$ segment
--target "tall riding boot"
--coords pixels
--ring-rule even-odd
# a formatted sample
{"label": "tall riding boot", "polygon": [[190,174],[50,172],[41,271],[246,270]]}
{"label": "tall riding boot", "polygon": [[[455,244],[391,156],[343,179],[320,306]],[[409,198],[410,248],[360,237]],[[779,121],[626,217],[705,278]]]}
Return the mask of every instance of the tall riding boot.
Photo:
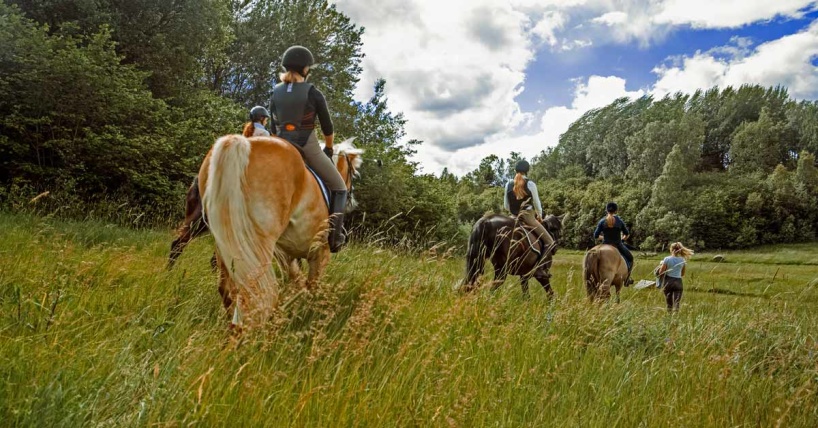
{"label": "tall riding boot", "polygon": [[330,219],[329,242],[330,251],[334,253],[338,252],[346,243],[346,236],[343,229],[344,211],[345,213],[348,191],[344,190],[342,191],[331,191],[330,200]]}

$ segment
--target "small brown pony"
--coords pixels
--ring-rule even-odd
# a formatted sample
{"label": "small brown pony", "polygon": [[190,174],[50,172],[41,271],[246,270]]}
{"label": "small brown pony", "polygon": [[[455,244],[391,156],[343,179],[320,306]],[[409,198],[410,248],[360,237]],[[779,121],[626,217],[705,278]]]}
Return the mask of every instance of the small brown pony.
{"label": "small brown pony", "polygon": [[628,276],[628,269],[625,261],[616,247],[605,244],[601,244],[589,249],[586,253],[583,260],[583,277],[588,295],[591,302],[596,298],[603,300],[609,299],[611,295],[611,286],[615,286],[616,296],[616,302],[620,302],[620,291],[624,284]]}
{"label": "small brown pony", "polygon": [[466,277],[459,290],[468,293],[477,287],[477,281],[484,271],[485,259],[489,258],[495,270],[495,277],[492,283],[492,290],[499,288],[504,282],[508,274],[520,276],[523,295],[527,297],[529,293],[528,282],[532,277],[538,281],[551,298],[554,294],[550,281],[550,272],[551,259],[556,250],[556,244],[559,240],[565,216],[547,215],[542,223],[555,240],[554,248],[542,248],[543,244],[535,238],[533,232],[512,217],[496,214],[485,216],[476,222],[472,230],[467,251],[466,266]]}
{"label": "small brown pony", "polygon": [[[328,209],[318,183],[307,169],[299,152],[292,144],[278,137],[260,137],[246,138],[240,135],[228,135],[218,139],[200,166],[198,186],[201,190],[204,219],[215,240],[217,263],[220,269],[219,289],[226,309],[233,309],[233,323],[250,327],[257,326],[266,320],[278,301],[278,282],[272,268],[273,262],[288,267],[291,279],[298,281],[300,271],[296,259],[308,259],[309,273],[306,283],[308,289],[314,286],[322,275],[330,257],[327,240]],[[362,150],[355,148],[348,140],[335,146],[338,169],[350,189],[352,179],[362,162]]]}

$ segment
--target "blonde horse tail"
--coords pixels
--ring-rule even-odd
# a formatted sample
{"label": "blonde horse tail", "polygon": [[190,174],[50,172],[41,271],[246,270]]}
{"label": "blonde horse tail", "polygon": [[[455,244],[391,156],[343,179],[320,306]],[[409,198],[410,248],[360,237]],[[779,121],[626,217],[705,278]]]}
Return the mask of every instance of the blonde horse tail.
{"label": "blonde horse tail", "polygon": [[264,321],[273,307],[277,295],[276,280],[271,269],[273,249],[264,246],[248,203],[246,170],[249,163],[251,147],[250,141],[240,135],[229,135],[219,138],[216,142],[211,153],[206,186],[203,193],[202,201],[206,219],[216,243],[219,256],[227,270],[236,294],[233,319],[233,324],[243,325],[243,318],[247,318],[247,324],[253,324]]}

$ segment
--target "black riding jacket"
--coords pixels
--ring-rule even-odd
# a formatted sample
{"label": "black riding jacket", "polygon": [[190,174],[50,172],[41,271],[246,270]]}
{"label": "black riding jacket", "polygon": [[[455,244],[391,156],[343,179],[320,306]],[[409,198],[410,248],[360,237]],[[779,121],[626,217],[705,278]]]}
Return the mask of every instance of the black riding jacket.
{"label": "black riding jacket", "polygon": [[297,83],[279,83],[274,89],[271,111],[273,115],[271,126],[272,133],[303,146],[315,128],[316,117],[320,122],[321,130],[324,135],[330,135],[334,133],[333,124],[329,112],[326,100],[322,93],[310,83],[304,82]]}
{"label": "black riding jacket", "polygon": [[607,227],[607,217],[600,220],[594,232],[594,239],[597,239],[602,233],[603,237],[603,243],[607,244],[616,245],[622,242],[622,235],[629,235],[630,233],[625,224],[619,216],[614,216],[615,219],[613,227]]}

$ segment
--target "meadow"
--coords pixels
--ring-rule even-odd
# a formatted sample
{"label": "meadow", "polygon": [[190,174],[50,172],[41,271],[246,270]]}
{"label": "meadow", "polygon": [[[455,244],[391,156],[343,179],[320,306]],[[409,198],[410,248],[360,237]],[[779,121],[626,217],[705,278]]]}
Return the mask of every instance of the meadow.
{"label": "meadow", "polygon": [[[324,284],[309,296],[283,283],[283,306],[265,329],[237,339],[227,333],[227,321],[208,262],[213,244],[209,237],[193,242],[172,272],[164,270],[171,231],[133,230],[98,222],[74,222],[0,212],[0,425],[13,427],[106,426],[229,426],[506,427],[534,426],[713,427],[773,426],[814,427],[818,422],[818,244],[802,244],[723,253],[725,262],[714,263],[712,254],[697,254],[690,264],[680,313],[668,316],[660,291],[623,289],[621,304],[589,304],[581,280],[581,252],[559,250],[551,281],[558,296],[550,302],[541,288],[532,283],[530,299],[523,299],[516,278],[494,293],[485,288],[465,297],[452,291],[464,274],[463,258],[440,247],[418,253],[355,244],[333,257]],[[648,278],[661,255],[639,255],[635,277]]]}

